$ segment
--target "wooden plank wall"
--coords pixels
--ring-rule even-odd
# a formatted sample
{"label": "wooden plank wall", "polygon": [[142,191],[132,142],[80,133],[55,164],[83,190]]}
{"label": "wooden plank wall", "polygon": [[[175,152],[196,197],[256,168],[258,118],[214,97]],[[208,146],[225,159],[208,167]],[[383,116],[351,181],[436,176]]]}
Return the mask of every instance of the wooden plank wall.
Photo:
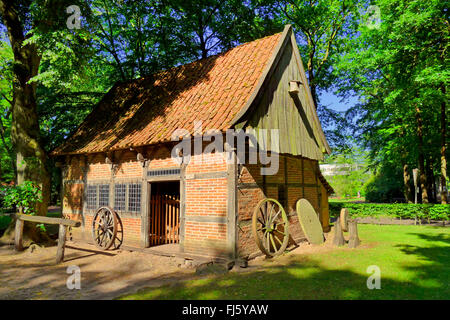
{"label": "wooden plank wall", "polygon": [[[248,124],[247,131],[254,131],[259,138],[259,142],[267,145],[267,149],[276,152],[300,156],[316,160],[322,160],[323,156],[321,143],[317,137],[316,129],[312,116],[313,110],[309,109],[304,86],[300,85],[299,99],[293,99],[289,93],[289,82],[295,80],[301,79],[291,43],[289,42],[286,46],[277,67],[268,84],[259,105],[249,120]],[[279,129],[279,148],[276,143],[271,149],[271,140],[270,129]],[[263,141],[262,135],[260,129],[266,129],[268,133],[267,141]]]}

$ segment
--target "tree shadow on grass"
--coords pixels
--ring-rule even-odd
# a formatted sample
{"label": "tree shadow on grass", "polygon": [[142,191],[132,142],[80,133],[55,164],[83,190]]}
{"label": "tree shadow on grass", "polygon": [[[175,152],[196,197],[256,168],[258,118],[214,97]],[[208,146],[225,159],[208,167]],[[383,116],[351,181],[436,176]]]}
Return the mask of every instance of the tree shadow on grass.
{"label": "tree shadow on grass", "polygon": [[[449,235],[445,233],[433,234],[409,233],[422,240],[417,245],[407,244],[392,245],[407,255],[415,255],[416,258],[412,264],[408,258],[400,257],[400,261],[396,262],[401,273],[397,276],[383,276],[383,269],[381,275],[381,289],[368,289],[367,281],[370,274],[366,274],[366,269],[356,273],[354,268],[327,268],[320,261],[327,258],[325,254],[320,257],[310,257],[305,255],[286,257],[286,263],[268,265],[254,272],[231,273],[221,277],[211,277],[198,281],[186,281],[170,286],[154,289],[144,289],[132,295],[120,297],[126,299],[409,299],[447,299],[450,295],[449,285],[450,281],[450,264]],[[371,254],[364,250],[354,250],[355,255],[362,254]],[[394,258],[386,256],[387,260]]]}
{"label": "tree shadow on grass", "polygon": [[395,245],[404,253],[408,255],[415,255],[423,264],[419,265],[403,266],[404,269],[415,273],[418,281],[422,283],[427,283],[430,287],[441,288],[443,294],[439,296],[434,291],[433,298],[449,299],[450,295],[450,235],[445,233],[441,233],[433,235],[420,233],[408,233],[426,241],[424,245],[421,246],[406,244]]}
{"label": "tree shadow on grass", "polygon": [[[324,268],[318,261],[305,258],[301,262],[293,260],[283,266],[266,267],[257,271],[246,273],[231,273],[222,277],[211,277],[195,282],[183,282],[170,286],[153,289],[144,289],[132,295],[119,297],[119,299],[245,299],[301,300],[306,299],[423,299],[444,299],[448,297],[448,288],[445,283],[433,287],[424,286],[408,281],[402,281],[381,277],[381,289],[368,289],[367,282],[369,274],[364,275],[365,269],[360,274],[348,269],[337,270]],[[434,277],[433,271],[434,265],[420,269],[427,277]]]}

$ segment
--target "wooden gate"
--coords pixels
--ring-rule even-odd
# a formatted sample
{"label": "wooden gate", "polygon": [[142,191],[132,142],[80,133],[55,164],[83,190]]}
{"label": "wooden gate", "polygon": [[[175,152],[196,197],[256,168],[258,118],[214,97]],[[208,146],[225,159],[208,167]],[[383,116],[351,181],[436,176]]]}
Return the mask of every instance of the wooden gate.
{"label": "wooden gate", "polygon": [[157,194],[151,196],[150,209],[151,207],[150,224],[150,246],[173,243],[179,243],[180,205],[180,196],[178,195]]}

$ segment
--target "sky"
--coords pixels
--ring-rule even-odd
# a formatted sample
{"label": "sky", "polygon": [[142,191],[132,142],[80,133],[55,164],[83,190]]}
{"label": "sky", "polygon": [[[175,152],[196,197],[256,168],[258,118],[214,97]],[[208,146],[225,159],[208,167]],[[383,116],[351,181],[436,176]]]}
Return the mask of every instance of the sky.
{"label": "sky", "polygon": [[330,92],[323,92],[318,95],[322,104],[336,111],[344,112],[348,110],[349,108],[354,106],[358,101],[357,97],[350,97],[341,102],[341,98],[337,96]]}

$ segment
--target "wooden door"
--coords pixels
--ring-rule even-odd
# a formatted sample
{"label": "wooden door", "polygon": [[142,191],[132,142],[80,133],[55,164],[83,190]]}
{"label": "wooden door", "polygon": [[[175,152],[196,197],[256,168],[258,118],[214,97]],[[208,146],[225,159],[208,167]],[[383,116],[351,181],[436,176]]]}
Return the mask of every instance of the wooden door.
{"label": "wooden door", "polygon": [[150,209],[151,207],[150,222],[150,246],[173,243],[179,243],[180,209],[180,198],[179,194],[172,195],[166,194],[158,194],[160,193],[151,196]]}

